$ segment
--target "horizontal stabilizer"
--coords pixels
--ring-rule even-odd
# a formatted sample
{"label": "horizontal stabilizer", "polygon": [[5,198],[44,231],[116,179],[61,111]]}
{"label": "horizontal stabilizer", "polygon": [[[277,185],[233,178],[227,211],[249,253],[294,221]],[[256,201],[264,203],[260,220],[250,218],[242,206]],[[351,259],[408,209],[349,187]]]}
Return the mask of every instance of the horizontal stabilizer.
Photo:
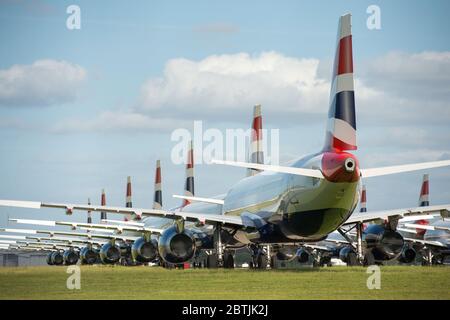
{"label": "horizontal stabilizer", "polygon": [[317,169],[311,169],[291,167],[270,165],[251,163],[242,162],[226,161],[216,160],[212,160],[212,163],[232,166],[253,169],[267,171],[277,172],[297,175],[310,177],[323,179],[324,177],[321,171]]}
{"label": "horizontal stabilizer", "polygon": [[360,169],[361,175],[364,178],[380,176],[393,174],[414,171],[435,168],[439,167],[450,166],[450,160],[442,160],[444,161],[439,161],[418,163],[412,164],[384,167],[365,169]]}
{"label": "horizontal stabilizer", "polygon": [[51,226],[56,226],[56,221],[44,220],[25,219],[9,219],[9,221],[14,222],[21,224],[30,224],[34,225]]}
{"label": "horizontal stabilizer", "polygon": [[414,224],[406,223],[405,226],[406,227],[419,229],[428,230],[441,230],[450,231],[450,228],[448,227],[434,226],[418,224]]}
{"label": "horizontal stabilizer", "polygon": [[5,200],[0,200],[0,205],[3,206],[17,207],[26,208],[30,208],[37,209],[41,208],[41,202],[29,201],[25,201]]}
{"label": "horizontal stabilizer", "polygon": [[224,204],[224,200],[220,199],[206,198],[197,197],[189,196],[177,195],[173,195],[174,198],[178,198],[188,200],[194,202],[199,202],[215,204],[222,205]]}

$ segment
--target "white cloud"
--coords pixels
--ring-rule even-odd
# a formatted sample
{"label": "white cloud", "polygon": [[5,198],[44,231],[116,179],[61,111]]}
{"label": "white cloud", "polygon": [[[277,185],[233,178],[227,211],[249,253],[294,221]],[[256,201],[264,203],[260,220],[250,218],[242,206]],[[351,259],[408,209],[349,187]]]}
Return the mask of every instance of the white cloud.
{"label": "white cloud", "polygon": [[318,59],[300,59],[287,57],[275,52],[266,52],[255,56],[244,53],[228,55],[213,55],[199,61],[195,61],[184,59],[173,59],[167,62],[162,78],[150,79],[143,85],[139,111],[182,117],[196,118],[200,117],[219,120],[228,119],[236,119],[236,112],[242,112],[243,108],[250,109],[254,104],[262,103],[266,115],[276,116],[303,112],[312,114],[326,112],[328,100],[329,83],[317,77]]}
{"label": "white cloud", "polygon": [[100,131],[98,132],[115,131],[121,132],[124,131],[142,131],[169,132],[175,128],[184,127],[190,127],[190,122],[186,122],[178,119],[162,118],[153,118],[149,116],[137,113],[120,111],[107,111],[92,119],[74,119],[62,121],[51,128],[51,132],[58,133],[87,132]]}
{"label": "white cloud", "polygon": [[38,60],[30,65],[13,65],[8,69],[0,70],[0,105],[7,106],[46,106],[71,102],[76,98],[81,85],[86,76],[86,71],[81,66],[64,61],[48,60]]}
{"label": "white cloud", "polygon": [[[328,110],[330,80],[322,78],[323,67],[318,59],[294,58],[274,52],[265,52],[258,55],[244,53],[210,56],[198,61],[179,58],[167,61],[162,77],[151,78],[143,84],[141,94],[134,106],[126,110],[104,112],[94,119],[66,121],[55,128],[56,132],[81,131],[129,130],[166,131],[176,127],[190,128],[193,120],[206,120],[219,122],[232,121],[248,125],[253,104],[262,103],[265,122],[277,126],[293,126],[300,127],[306,123],[325,124]],[[356,70],[355,89],[358,127],[361,134],[371,132],[370,141],[376,145],[382,144],[388,139],[406,147],[419,143],[424,146],[449,144],[441,139],[433,139],[437,131],[432,126],[437,124],[441,127],[450,121],[447,93],[450,89],[450,77],[439,72],[450,68],[450,52],[429,52],[410,54],[397,52],[387,54],[373,61],[360,65]],[[437,93],[431,97],[421,93],[407,94],[416,81],[425,91],[432,90]],[[440,137],[449,137],[449,131],[441,128]]]}
{"label": "white cloud", "polygon": [[[224,120],[237,119],[236,112],[242,114],[242,110],[249,110],[253,104],[262,103],[265,117],[280,118],[287,123],[296,123],[321,119],[328,111],[330,80],[321,77],[320,61],[316,59],[296,58],[288,57],[276,52],[265,52],[254,56],[244,53],[221,55],[213,55],[199,61],[184,59],[172,59],[167,62],[162,77],[149,79],[143,86],[141,96],[136,111],[144,113],[150,112],[154,116],[165,116],[194,119]],[[431,122],[441,122],[450,120],[450,109],[446,106],[450,93],[450,52],[426,52],[415,54],[393,52],[360,66],[361,72],[356,71],[355,77],[356,101],[358,115],[366,121],[383,122],[397,122],[401,121],[422,122],[424,118]]]}

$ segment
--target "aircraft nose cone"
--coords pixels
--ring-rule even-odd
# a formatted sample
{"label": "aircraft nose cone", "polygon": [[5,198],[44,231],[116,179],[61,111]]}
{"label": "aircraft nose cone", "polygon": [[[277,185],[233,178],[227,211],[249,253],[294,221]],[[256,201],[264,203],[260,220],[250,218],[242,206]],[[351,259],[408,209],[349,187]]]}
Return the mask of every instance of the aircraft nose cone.
{"label": "aircraft nose cone", "polygon": [[358,162],[355,156],[349,153],[327,152],[323,154],[322,161],[322,172],[324,176],[328,181],[333,182],[354,182],[358,181],[359,177],[359,169]]}

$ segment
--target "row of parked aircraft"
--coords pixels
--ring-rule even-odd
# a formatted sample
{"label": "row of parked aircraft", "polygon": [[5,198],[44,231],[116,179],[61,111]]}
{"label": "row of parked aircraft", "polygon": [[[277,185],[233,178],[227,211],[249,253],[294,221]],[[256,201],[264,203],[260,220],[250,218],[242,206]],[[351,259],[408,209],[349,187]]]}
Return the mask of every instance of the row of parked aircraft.
{"label": "row of parked aircraft", "polygon": [[[167,210],[162,207],[161,170],[159,160],[156,167],[154,204],[152,208],[133,208],[131,198],[131,180],[127,185],[126,207],[107,206],[103,192],[101,205],[5,200],[0,200],[0,205],[36,209],[42,208],[63,209],[69,216],[78,211],[101,212],[102,224],[19,219],[14,222],[42,225],[50,227],[61,225],[77,229],[87,229],[86,232],[2,228],[6,232],[35,234],[24,236],[10,236],[5,245],[23,248],[56,250],[49,257],[49,264],[72,263],[77,255],[76,248],[83,263],[118,263],[121,259],[129,263],[146,263],[158,261],[163,265],[183,264],[197,258],[200,252],[206,253],[206,265],[210,267],[232,267],[234,263],[234,251],[247,246],[251,250],[253,267],[266,268],[272,257],[303,260],[313,254],[320,258],[337,254],[349,265],[378,263],[399,258],[412,260],[412,255],[425,250],[429,260],[448,251],[448,226],[442,225],[449,216],[450,204],[430,206],[425,197],[418,207],[378,211],[365,210],[365,189],[362,190],[361,212],[354,212],[358,204],[362,179],[426,169],[449,166],[450,160],[375,168],[361,168],[357,158],[351,151],[357,149],[356,136],[356,114],[354,96],[351,17],[349,13],[339,18],[335,60],[333,70],[325,144],[319,152],[294,160],[287,166],[265,165],[262,147],[262,122],[260,106],[255,106],[251,147],[252,152],[249,162],[213,161],[217,164],[245,168],[249,171],[247,176],[232,186],[224,195],[208,198],[195,196],[194,187],[192,142],[188,155],[185,194],[179,197],[184,203],[179,207]],[[123,215],[124,220],[107,220],[106,213]],[[428,191],[428,181],[423,188]],[[423,191],[423,198],[429,193]],[[40,234],[50,235],[43,238]]]}

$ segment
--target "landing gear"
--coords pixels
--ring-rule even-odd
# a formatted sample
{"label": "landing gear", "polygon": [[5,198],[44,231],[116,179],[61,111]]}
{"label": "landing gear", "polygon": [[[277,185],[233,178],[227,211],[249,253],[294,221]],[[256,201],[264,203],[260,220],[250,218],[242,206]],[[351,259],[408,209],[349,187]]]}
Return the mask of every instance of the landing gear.
{"label": "landing gear", "polygon": [[352,252],[349,252],[347,256],[347,266],[355,266],[359,265],[356,253]]}
{"label": "landing gear", "polygon": [[268,254],[268,251],[270,254],[270,247],[265,249],[264,251],[263,246],[259,245],[251,245],[250,248],[252,255],[252,262],[250,263],[250,267],[254,269],[259,269],[264,270],[269,268],[270,266],[270,262]]}
{"label": "landing gear", "polygon": [[364,260],[363,264],[364,266],[368,266],[375,265],[375,260],[374,256],[371,251],[369,251],[364,254]]}
{"label": "landing gear", "polygon": [[[360,221],[355,226],[350,229],[345,231],[340,228],[339,227],[338,231],[349,243],[353,248],[356,251],[348,253],[347,262],[347,266],[353,266],[360,265],[364,264],[365,257],[363,253],[362,241],[362,237],[363,225]],[[354,241],[346,234],[354,228],[356,229],[356,245]]]}
{"label": "landing gear", "polygon": [[[211,259],[217,259],[217,262],[213,263],[215,261],[212,261],[211,265],[215,265],[216,268],[219,267],[223,266],[224,260],[224,247],[222,243],[221,232],[222,232],[222,228],[221,224],[217,223],[215,228],[213,236],[215,254],[211,255]],[[212,258],[212,256],[216,256],[216,258]],[[210,263],[207,263],[209,268]]]}
{"label": "landing gear", "polygon": [[226,252],[224,256],[224,260],[223,267],[226,268],[230,269],[234,268],[234,257],[232,253],[230,252]]}
{"label": "landing gear", "polygon": [[206,267],[209,268],[218,268],[219,266],[218,259],[218,255],[214,253],[209,255],[208,254],[206,261]]}

